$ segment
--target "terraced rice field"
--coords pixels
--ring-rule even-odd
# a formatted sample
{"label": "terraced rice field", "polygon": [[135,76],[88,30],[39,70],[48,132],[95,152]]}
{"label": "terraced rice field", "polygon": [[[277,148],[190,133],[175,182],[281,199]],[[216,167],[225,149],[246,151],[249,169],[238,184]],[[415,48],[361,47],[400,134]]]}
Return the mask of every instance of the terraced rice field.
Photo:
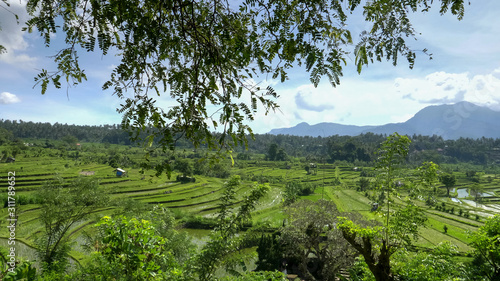
{"label": "terraced rice field", "polygon": [[[20,211],[16,238],[32,246],[34,237],[41,231],[42,227],[38,220],[40,210],[38,205],[29,202],[36,190],[47,181],[53,179],[56,175],[67,180],[82,176],[87,176],[99,179],[101,187],[109,193],[114,202],[129,198],[150,204],[162,204],[169,208],[183,213],[202,216],[214,216],[225,179],[197,176],[195,183],[182,183],[174,181],[176,173],[169,180],[166,176],[154,177],[152,170],[141,174],[138,168],[123,167],[127,172],[127,177],[117,177],[113,168],[107,165],[90,163],[86,164],[70,159],[64,159],[56,156],[34,157],[21,157],[14,163],[0,163],[0,198],[5,201],[8,184],[6,172],[15,171],[17,207]],[[303,198],[313,200],[322,198],[334,201],[341,211],[358,212],[371,219],[378,219],[378,214],[370,212],[372,200],[366,197],[364,192],[355,191],[360,177],[360,171],[348,166],[337,167],[332,164],[319,164],[316,173],[307,175],[303,163],[279,163],[263,161],[244,161],[244,168],[232,168],[232,174],[242,174],[243,181],[237,193],[240,199],[247,194],[256,179],[270,183],[271,190],[257,207],[254,213],[254,222],[266,221],[276,227],[281,226],[284,216],[282,212],[282,201],[285,183],[294,180],[318,184],[315,193]],[[440,198],[448,210],[453,207],[455,212],[439,210],[422,205],[426,210],[429,219],[426,226],[422,231],[418,244],[427,248],[446,240],[452,241],[464,252],[469,250],[467,232],[476,230],[481,224],[480,219],[500,211],[497,204],[500,191],[500,179],[485,175],[484,184],[485,191],[493,195],[483,202],[484,206],[473,206],[462,202],[455,202],[445,197]],[[116,207],[109,207],[95,210],[91,220],[79,223],[71,228],[71,234],[77,242],[72,253],[76,260],[82,259],[81,248],[77,245],[83,241],[82,231],[88,231],[99,218],[116,212]],[[462,177],[458,177],[457,188],[469,188],[473,184]],[[3,224],[7,216],[7,211],[4,207],[0,212]],[[7,230],[3,227],[0,231],[0,237],[7,237]],[[466,218],[458,213],[459,208],[471,216]],[[447,234],[442,230],[445,224],[448,229]],[[27,204],[21,204],[23,197]],[[474,219],[478,213],[478,220]]]}

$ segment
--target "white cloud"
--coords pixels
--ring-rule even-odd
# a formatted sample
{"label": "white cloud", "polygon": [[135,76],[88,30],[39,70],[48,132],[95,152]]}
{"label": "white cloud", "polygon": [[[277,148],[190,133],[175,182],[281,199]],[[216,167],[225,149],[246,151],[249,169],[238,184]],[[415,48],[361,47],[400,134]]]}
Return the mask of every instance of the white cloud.
{"label": "white cloud", "polygon": [[[24,35],[26,33],[21,30],[22,26],[28,17],[25,7],[25,1],[10,1],[10,7],[0,8],[0,29],[0,43],[5,47],[7,52],[0,55],[0,61],[19,68],[32,69],[35,67],[36,58],[28,55],[22,52],[27,50],[29,46],[28,42],[25,40]],[[19,16],[19,22],[18,24],[14,15],[14,14]]]}
{"label": "white cloud", "polygon": [[421,103],[450,103],[462,100],[464,98],[459,96],[465,91],[468,83],[466,82],[468,74],[467,73],[457,74],[451,74],[443,72],[438,72],[427,75],[425,78],[397,78],[395,81],[395,86],[397,90],[402,96],[404,98],[417,101]]}
{"label": "white cloud", "polygon": [[0,93],[0,104],[11,104],[20,102],[20,99],[15,95],[8,92],[4,92]]}
{"label": "white cloud", "polygon": [[0,55],[0,61],[10,65],[25,69],[31,69],[35,68],[35,64],[37,60],[36,58],[30,56],[25,54],[21,54],[17,55],[16,52],[11,52],[7,51],[9,52]]}
{"label": "white cloud", "polygon": [[335,99],[331,99],[336,93],[335,88],[326,89],[319,91],[312,85],[305,85],[298,88],[296,93],[294,97],[296,106],[300,109],[308,111],[321,112],[335,109]]}
{"label": "white cloud", "polygon": [[432,73],[423,78],[400,78],[396,79],[396,88],[403,98],[413,100],[425,104],[431,104],[454,103],[462,101],[468,101],[476,104],[500,109],[500,67],[491,73],[487,74],[470,75],[469,73],[462,73],[458,74],[454,73],[438,72]]}

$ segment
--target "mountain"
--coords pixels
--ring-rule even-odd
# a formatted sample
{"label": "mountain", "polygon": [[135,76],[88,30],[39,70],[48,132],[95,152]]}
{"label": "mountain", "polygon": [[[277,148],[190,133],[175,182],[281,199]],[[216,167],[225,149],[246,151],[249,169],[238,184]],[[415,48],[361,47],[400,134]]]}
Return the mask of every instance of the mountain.
{"label": "mountain", "polygon": [[447,105],[429,106],[416,113],[412,118],[405,122],[401,123],[394,123],[378,126],[364,126],[344,125],[333,123],[321,123],[314,125],[310,125],[304,122],[290,128],[273,129],[268,133],[276,135],[281,134],[286,135],[309,136],[315,137],[320,136],[342,135],[355,136],[363,133],[390,134],[397,132],[401,134],[411,135],[415,134],[420,135],[437,135],[441,136],[445,139],[457,139],[461,137],[472,138],[500,138],[500,112],[494,111],[486,107],[478,106],[468,102],[460,102],[455,104]]}
{"label": "mountain", "polygon": [[294,127],[288,128],[274,129],[269,132],[269,134],[279,135],[280,134],[286,135],[307,136],[311,136],[315,137],[319,136],[344,135],[349,135],[351,136],[358,135],[368,130],[377,128],[374,126],[365,126],[345,125],[333,123],[321,123],[314,125],[310,125],[306,122],[302,122]]}

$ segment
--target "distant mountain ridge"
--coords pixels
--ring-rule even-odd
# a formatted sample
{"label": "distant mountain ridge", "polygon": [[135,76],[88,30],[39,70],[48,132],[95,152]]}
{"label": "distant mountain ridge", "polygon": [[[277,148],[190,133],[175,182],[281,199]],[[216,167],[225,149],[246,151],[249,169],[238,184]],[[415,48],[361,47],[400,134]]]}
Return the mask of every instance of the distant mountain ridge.
{"label": "distant mountain ridge", "polygon": [[457,139],[461,137],[477,139],[482,137],[491,138],[500,138],[500,112],[494,111],[486,107],[478,106],[469,102],[460,102],[455,104],[447,105],[429,106],[416,113],[412,118],[405,122],[401,123],[393,123],[377,126],[365,126],[345,125],[334,123],[321,123],[314,125],[310,125],[304,122],[290,128],[273,129],[268,133],[275,135],[281,134],[285,135],[308,136],[316,137],[321,136],[343,135],[354,136],[369,132],[379,134],[391,134],[395,132],[408,135],[425,135],[429,136],[436,135],[441,136],[445,139]]}

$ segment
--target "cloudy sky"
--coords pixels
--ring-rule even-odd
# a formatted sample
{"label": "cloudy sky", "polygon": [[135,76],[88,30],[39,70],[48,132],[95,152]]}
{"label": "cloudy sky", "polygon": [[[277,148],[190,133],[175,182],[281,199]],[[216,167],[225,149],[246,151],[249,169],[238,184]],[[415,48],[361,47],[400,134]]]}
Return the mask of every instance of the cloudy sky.
{"label": "cloudy sky", "polygon": [[[466,9],[462,22],[450,15],[440,16],[436,9],[426,14],[416,14],[412,16],[414,26],[421,35],[412,45],[415,50],[428,49],[433,55],[432,61],[422,54],[417,54],[417,61],[412,71],[402,58],[399,65],[395,67],[388,62],[371,64],[358,75],[353,64],[354,56],[350,57],[339,86],[332,88],[326,79],[316,89],[311,85],[307,74],[301,69],[294,69],[290,74],[290,80],[282,84],[276,84],[271,81],[263,82],[273,84],[280,97],[277,101],[281,107],[279,111],[268,115],[258,114],[254,122],[250,123],[255,133],[265,133],[274,128],[290,127],[302,122],[313,124],[324,122],[332,122],[350,125],[377,125],[406,121],[425,106],[468,101],[500,111],[500,1],[496,0],[473,1]],[[95,125],[120,123],[121,115],[115,111],[121,101],[110,92],[102,92],[101,87],[116,62],[116,57],[97,54],[80,53],[81,61],[86,70],[88,81],[74,88],[49,89],[45,95],[41,95],[39,87],[35,87],[33,78],[41,68],[54,69],[50,59],[55,49],[46,49],[40,36],[21,32],[11,12],[19,14],[21,22],[26,18],[23,12],[23,5],[16,1],[12,1],[11,11],[0,8],[0,44],[6,47],[8,52],[0,55],[0,119],[42,122]],[[167,98],[162,104],[169,105]]]}

